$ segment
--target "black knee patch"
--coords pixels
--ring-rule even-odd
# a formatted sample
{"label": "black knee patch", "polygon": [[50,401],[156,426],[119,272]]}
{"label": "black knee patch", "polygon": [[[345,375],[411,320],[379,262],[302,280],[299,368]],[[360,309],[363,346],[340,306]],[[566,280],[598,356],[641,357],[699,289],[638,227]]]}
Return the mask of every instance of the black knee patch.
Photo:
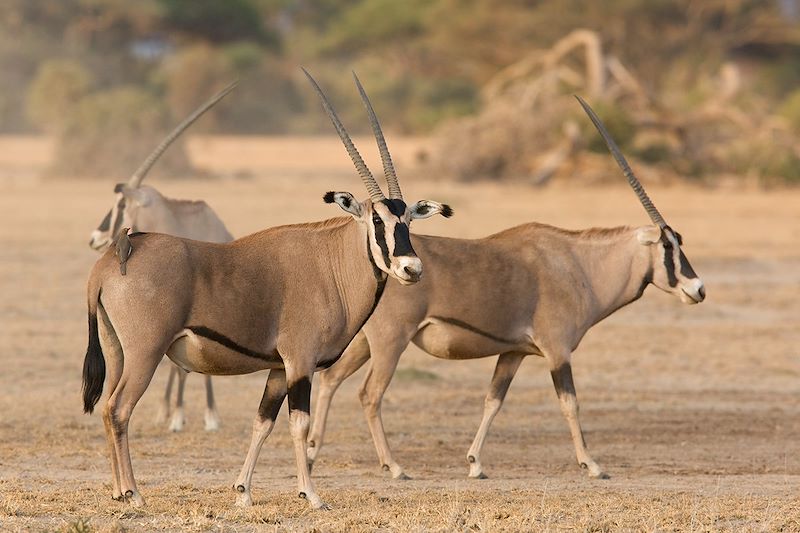
{"label": "black knee patch", "polygon": [[290,411],[299,410],[310,414],[310,406],[311,384],[309,378],[304,376],[288,387],[289,407]]}

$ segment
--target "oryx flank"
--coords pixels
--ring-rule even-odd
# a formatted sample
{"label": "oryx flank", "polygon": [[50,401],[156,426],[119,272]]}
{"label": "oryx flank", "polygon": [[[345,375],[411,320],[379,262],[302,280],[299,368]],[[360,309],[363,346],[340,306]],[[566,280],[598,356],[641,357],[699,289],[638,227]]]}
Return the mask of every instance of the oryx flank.
{"label": "oryx flank", "polygon": [[312,464],[322,444],[325,423],[332,397],[340,383],[371,358],[371,365],[359,394],[382,467],[396,478],[406,478],[400,465],[392,457],[381,420],[381,401],[401,355],[410,341],[434,357],[455,360],[471,359],[500,354],[485,401],[483,419],[467,455],[471,478],[485,478],[479,457],[490,425],[498,411],[519,365],[528,354],[546,358],[561,408],[569,426],[579,465],[595,478],[608,477],[588,453],[578,418],[578,408],[571,368],[571,355],[589,328],[620,308],[638,299],[649,283],[680,298],[684,303],[695,304],[705,299],[704,287],[681,250],[681,236],[667,225],[646,194],[608,133],[591,109],[581,100],[582,105],[597,127],[655,225],[570,231],[535,223],[521,225],[483,239],[469,240],[414,235],[412,243],[426,266],[426,277],[412,289],[402,290],[391,282],[378,308],[338,362],[322,374],[309,445],[309,460]]}
{"label": "oryx flank", "polygon": [[83,408],[90,413],[101,395],[106,372],[110,394],[103,411],[113,475],[113,497],[140,505],[144,502],[135,484],[128,447],[128,421],[164,353],[184,370],[223,375],[244,374],[269,368],[271,372],[254,422],[251,442],[240,474],[234,485],[239,505],[251,505],[250,483],[258,454],[288,391],[289,421],[297,463],[299,493],[314,509],[325,506],[312,485],[306,455],[312,372],[335,361],[366,322],[381,297],[388,275],[407,285],[419,281],[423,266],[410,244],[409,225],[413,219],[452,212],[446,205],[424,200],[408,207],[404,202],[377,120],[362,90],[362,95],[377,137],[389,187],[386,199],[316,82],[306,72],[369,192],[369,199],[359,203],[349,192],[328,192],[324,201],[338,204],[350,217],[273,228],[224,244],[200,242],[159,234],[132,235],[133,249],[126,276],[120,276],[117,258],[109,251],[94,266],[88,283],[89,341],[84,367]]}
{"label": "oryx flank", "polygon": [[[121,228],[128,227],[133,232],[155,232],[208,242],[228,242],[234,239],[215,212],[203,201],[178,200],[165,197],[152,187],[140,184],[158,159],[175,140],[196,120],[235,88],[238,82],[233,82],[199,107],[170,133],[155,149],[125,183],[118,183],[114,189],[115,196],[114,203],[97,228],[92,232],[89,244],[94,250],[103,251],[118,237]],[[178,377],[176,408],[169,422],[169,430],[181,432],[185,423],[183,400],[184,390],[187,373],[174,364],[170,364],[170,372],[164,397],[157,419],[160,423],[170,418],[170,399],[173,382]],[[205,429],[211,431],[219,428],[219,418],[215,405],[211,376],[205,376],[206,394]]]}

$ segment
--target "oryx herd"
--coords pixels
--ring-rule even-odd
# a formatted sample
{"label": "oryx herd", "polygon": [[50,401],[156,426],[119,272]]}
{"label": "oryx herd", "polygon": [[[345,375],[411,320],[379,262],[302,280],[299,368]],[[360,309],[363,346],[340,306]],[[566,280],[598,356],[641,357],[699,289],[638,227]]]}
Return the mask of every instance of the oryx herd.
{"label": "oryx herd", "polygon": [[[262,444],[270,433],[284,399],[288,396],[290,429],[297,465],[298,493],[314,508],[327,508],[315,490],[309,474],[321,447],[330,403],[339,384],[369,360],[370,364],[360,395],[381,466],[396,478],[407,477],[392,457],[381,420],[381,400],[405,348],[411,342],[435,357],[454,360],[499,356],[485,401],[483,418],[467,456],[470,478],[485,478],[480,456],[489,428],[524,357],[534,355],[546,358],[560,404],[570,429],[578,463],[593,477],[608,477],[590,455],[582,436],[570,356],[590,327],[641,296],[650,283],[692,305],[705,299],[705,288],[681,250],[681,236],[664,221],[597,116],[582,99],[578,100],[600,133],[652,221],[653,225],[571,231],[532,222],[477,240],[409,235],[411,220],[453,213],[448,205],[426,200],[406,204],[375,112],[357,77],[353,76],[378,146],[387,186],[385,194],[365,164],[322,89],[304,70],[366,187],[369,198],[360,202],[350,192],[328,192],[323,197],[350,215],[324,221],[275,227],[235,240],[207,203],[169,199],[141,182],[161,154],[190,125],[236,87],[232,84],[197,109],[158,146],[126,184],[116,185],[114,205],[92,235],[90,247],[106,251],[92,269],[88,284],[89,341],[83,368],[83,409],[90,414],[107,386],[108,397],[101,407],[112,471],[112,498],[143,505],[133,474],[128,443],[128,420],[165,354],[173,363],[162,410],[165,419],[170,411],[170,394],[175,375],[178,379],[178,400],[169,428],[177,432],[184,426],[183,391],[187,372],[205,373],[207,395],[206,430],[219,428],[210,375],[235,375],[270,370],[253,425],[252,436],[241,472],[233,485],[238,505],[251,505],[251,480]],[[311,432],[310,408],[312,375],[321,369],[321,384]],[[116,256],[114,242],[128,238],[132,252],[125,258]],[[126,261],[126,275],[120,274],[120,261]]]}

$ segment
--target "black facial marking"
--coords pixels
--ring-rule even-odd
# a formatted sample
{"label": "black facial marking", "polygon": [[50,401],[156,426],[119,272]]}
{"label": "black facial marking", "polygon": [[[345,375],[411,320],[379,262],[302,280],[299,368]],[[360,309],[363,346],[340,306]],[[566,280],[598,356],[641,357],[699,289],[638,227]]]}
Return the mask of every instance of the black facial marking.
{"label": "black facial marking", "polygon": [[310,405],[311,383],[307,376],[302,376],[299,380],[288,387],[288,396],[290,413],[292,411],[299,410],[306,413],[310,413]]}
{"label": "black facial marking", "polygon": [[381,249],[384,262],[386,268],[391,268],[391,262],[390,262],[388,246],[385,235],[385,225],[381,217],[377,213],[373,213],[373,223],[375,235],[375,239],[380,249]]}
{"label": "black facial marking", "polygon": [[204,326],[188,326],[185,327],[197,335],[206,338],[224,346],[229,349],[250,357],[256,358],[271,363],[282,363],[282,359],[277,355],[266,354],[249,349],[240,345],[231,339],[220,333]]}
{"label": "black facial marking", "polygon": [[98,227],[97,229],[102,232],[108,230],[110,226],[110,221],[112,212],[113,211],[109,210]]}
{"label": "black facial marking", "polygon": [[123,214],[126,205],[124,197],[119,200],[117,207],[117,211],[113,229],[111,233],[112,237],[116,237],[120,229],[123,222]]}
{"label": "black facial marking", "polygon": [[664,253],[663,263],[667,273],[669,287],[675,287],[678,282],[675,272],[675,268],[673,256],[673,248],[672,244],[666,236],[662,236],[662,240]]}
{"label": "black facial marking", "polygon": [[403,200],[397,199],[385,199],[380,201],[386,206],[392,214],[398,217],[402,217],[406,212],[407,206]]}
{"label": "black facial marking", "polygon": [[323,199],[325,203],[334,203],[335,199],[335,193],[332,191],[327,191],[323,197]]}
{"label": "black facial marking", "polygon": [[435,316],[431,316],[430,318],[444,322],[467,330],[498,342],[511,345],[516,344],[516,341],[502,338],[489,333],[460,320],[454,318]]}
{"label": "black facial marking", "polygon": [[693,279],[697,277],[697,275],[689,263],[688,260],[681,250],[679,255],[680,267],[680,272],[682,276],[689,279]]}
{"label": "black facial marking", "polygon": [[411,245],[409,230],[408,226],[403,223],[396,223],[394,230],[395,247],[393,253],[394,256],[414,256],[416,255]]}

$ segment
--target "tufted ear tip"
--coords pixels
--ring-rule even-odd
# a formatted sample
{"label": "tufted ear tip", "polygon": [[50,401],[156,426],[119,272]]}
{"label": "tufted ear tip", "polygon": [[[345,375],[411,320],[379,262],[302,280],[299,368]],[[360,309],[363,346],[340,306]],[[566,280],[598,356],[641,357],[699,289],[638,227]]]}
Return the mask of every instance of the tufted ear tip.
{"label": "tufted ear tip", "polygon": [[446,218],[450,218],[453,214],[454,212],[452,208],[447,204],[443,204],[441,212],[442,216]]}
{"label": "tufted ear tip", "polygon": [[324,202],[327,203],[334,203],[335,200],[334,195],[335,193],[332,191],[327,191],[323,197]]}

